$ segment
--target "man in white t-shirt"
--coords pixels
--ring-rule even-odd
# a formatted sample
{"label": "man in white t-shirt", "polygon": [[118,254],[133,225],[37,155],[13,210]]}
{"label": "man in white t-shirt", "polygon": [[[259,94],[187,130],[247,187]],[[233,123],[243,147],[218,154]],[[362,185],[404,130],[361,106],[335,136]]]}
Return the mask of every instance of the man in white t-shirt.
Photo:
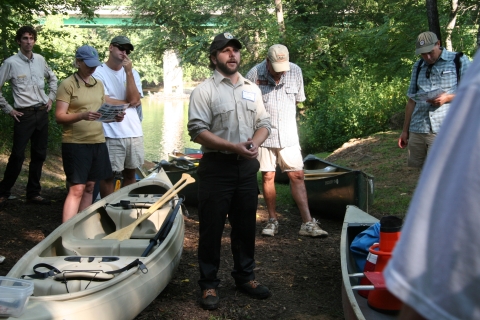
{"label": "man in white t-shirt", "polygon": [[[103,126],[113,172],[122,172],[123,178],[123,187],[136,182],[135,169],[144,164],[143,132],[139,115],[137,109],[141,103],[142,92],[141,81],[138,72],[133,69],[132,62],[127,55],[135,49],[129,39],[125,36],[116,36],[111,41],[109,48],[109,57],[106,63],[97,68],[93,76],[99,79],[103,82],[105,90],[105,99],[106,103],[116,105],[125,104],[129,104],[123,122],[118,122],[104,123]],[[113,177],[100,182],[100,192],[102,197],[109,195],[114,191]]]}
{"label": "man in white t-shirt", "polygon": [[401,237],[384,272],[387,288],[405,304],[399,319],[411,320],[424,319],[444,320],[449,319],[480,319],[480,221],[478,212],[480,207],[480,177],[478,167],[480,160],[480,110],[478,103],[480,96],[480,54],[477,55],[461,82],[447,116],[428,156],[406,218]]}

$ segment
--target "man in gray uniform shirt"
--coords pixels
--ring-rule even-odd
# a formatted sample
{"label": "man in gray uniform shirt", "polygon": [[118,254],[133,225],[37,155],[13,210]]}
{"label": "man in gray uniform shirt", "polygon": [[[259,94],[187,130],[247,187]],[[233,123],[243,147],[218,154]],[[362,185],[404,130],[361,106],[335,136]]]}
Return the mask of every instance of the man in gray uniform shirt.
{"label": "man in gray uniform shirt", "polygon": [[231,274],[239,290],[256,299],[265,299],[271,295],[269,289],[255,280],[254,270],[255,266],[254,258],[258,193],[257,173],[259,169],[258,148],[268,136],[270,132],[270,118],[263,105],[261,93],[258,87],[238,72],[242,44],[229,33],[223,33],[216,36],[210,47],[210,68],[214,70],[213,76],[202,83],[193,91],[190,98],[188,130],[192,140],[202,145],[203,155],[197,171],[199,179],[199,204],[198,208],[199,220],[199,240],[198,255],[200,274],[199,284],[202,294],[200,301],[202,308],[210,310],[218,308],[219,299],[217,290],[220,280],[217,276],[220,263],[221,242],[227,215],[231,226],[231,247],[234,264]]}
{"label": "man in gray uniform shirt", "polygon": [[[11,194],[11,189],[15,183],[21,171],[25,156],[25,151],[28,141],[31,140],[31,158],[26,193],[27,203],[40,204],[50,204],[50,201],[40,195],[41,188],[40,181],[43,164],[46,158],[48,137],[48,114],[56,97],[57,85],[57,79],[54,73],[48,66],[44,58],[40,55],[33,53],[33,47],[37,39],[37,32],[32,26],[24,26],[17,30],[15,39],[21,50],[15,55],[5,60],[0,69],[0,106],[5,113],[10,115],[14,119],[13,140],[12,151],[5,170],[4,177],[0,184],[0,207],[4,206]],[[8,80],[12,88],[14,100],[14,109],[2,95],[1,88]],[[45,78],[48,82],[49,94],[45,94]]]}

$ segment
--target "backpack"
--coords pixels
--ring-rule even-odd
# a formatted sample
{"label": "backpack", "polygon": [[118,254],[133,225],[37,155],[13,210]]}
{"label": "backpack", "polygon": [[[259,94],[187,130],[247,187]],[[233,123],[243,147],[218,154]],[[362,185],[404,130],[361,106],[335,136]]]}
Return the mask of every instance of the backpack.
{"label": "backpack", "polygon": [[[455,56],[454,61],[456,69],[457,79],[457,86],[460,80],[460,73],[461,63],[460,59],[463,55],[463,52],[457,52]],[[423,57],[422,59],[421,57],[420,62],[417,67],[416,73],[417,91],[418,89],[418,77],[422,66],[424,62]]]}

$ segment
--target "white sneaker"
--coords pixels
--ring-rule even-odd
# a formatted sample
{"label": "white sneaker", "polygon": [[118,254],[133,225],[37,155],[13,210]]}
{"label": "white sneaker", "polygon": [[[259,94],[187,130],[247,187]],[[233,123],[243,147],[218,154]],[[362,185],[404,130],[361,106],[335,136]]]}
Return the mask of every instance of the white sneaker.
{"label": "white sneaker", "polygon": [[270,218],[267,223],[267,225],[263,228],[262,233],[262,235],[267,236],[273,236],[278,233],[278,222],[276,219],[272,218]]}
{"label": "white sneaker", "polygon": [[318,237],[324,237],[329,236],[327,232],[320,228],[319,223],[316,219],[312,219],[312,221],[308,222],[302,224],[299,233],[299,235],[305,236]]}

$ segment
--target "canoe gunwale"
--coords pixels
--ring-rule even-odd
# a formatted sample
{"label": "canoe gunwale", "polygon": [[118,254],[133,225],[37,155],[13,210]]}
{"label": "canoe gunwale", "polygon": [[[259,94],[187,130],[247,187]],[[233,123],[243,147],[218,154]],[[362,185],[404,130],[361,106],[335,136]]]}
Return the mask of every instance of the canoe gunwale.
{"label": "canoe gunwale", "polygon": [[348,205],[346,211],[344,221],[342,227],[340,246],[340,254],[342,278],[342,302],[345,320],[364,320],[368,319],[381,320],[390,320],[398,318],[394,315],[385,314],[375,311],[368,307],[366,298],[362,297],[352,289],[352,281],[356,282],[359,279],[348,276],[359,271],[353,266],[354,262],[349,249],[350,243],[354,238],[350,239],[351,232],[348,229],[355,229],[356,234],[360,229],[365,230],[379,220],[363,211],[357,207]]}

